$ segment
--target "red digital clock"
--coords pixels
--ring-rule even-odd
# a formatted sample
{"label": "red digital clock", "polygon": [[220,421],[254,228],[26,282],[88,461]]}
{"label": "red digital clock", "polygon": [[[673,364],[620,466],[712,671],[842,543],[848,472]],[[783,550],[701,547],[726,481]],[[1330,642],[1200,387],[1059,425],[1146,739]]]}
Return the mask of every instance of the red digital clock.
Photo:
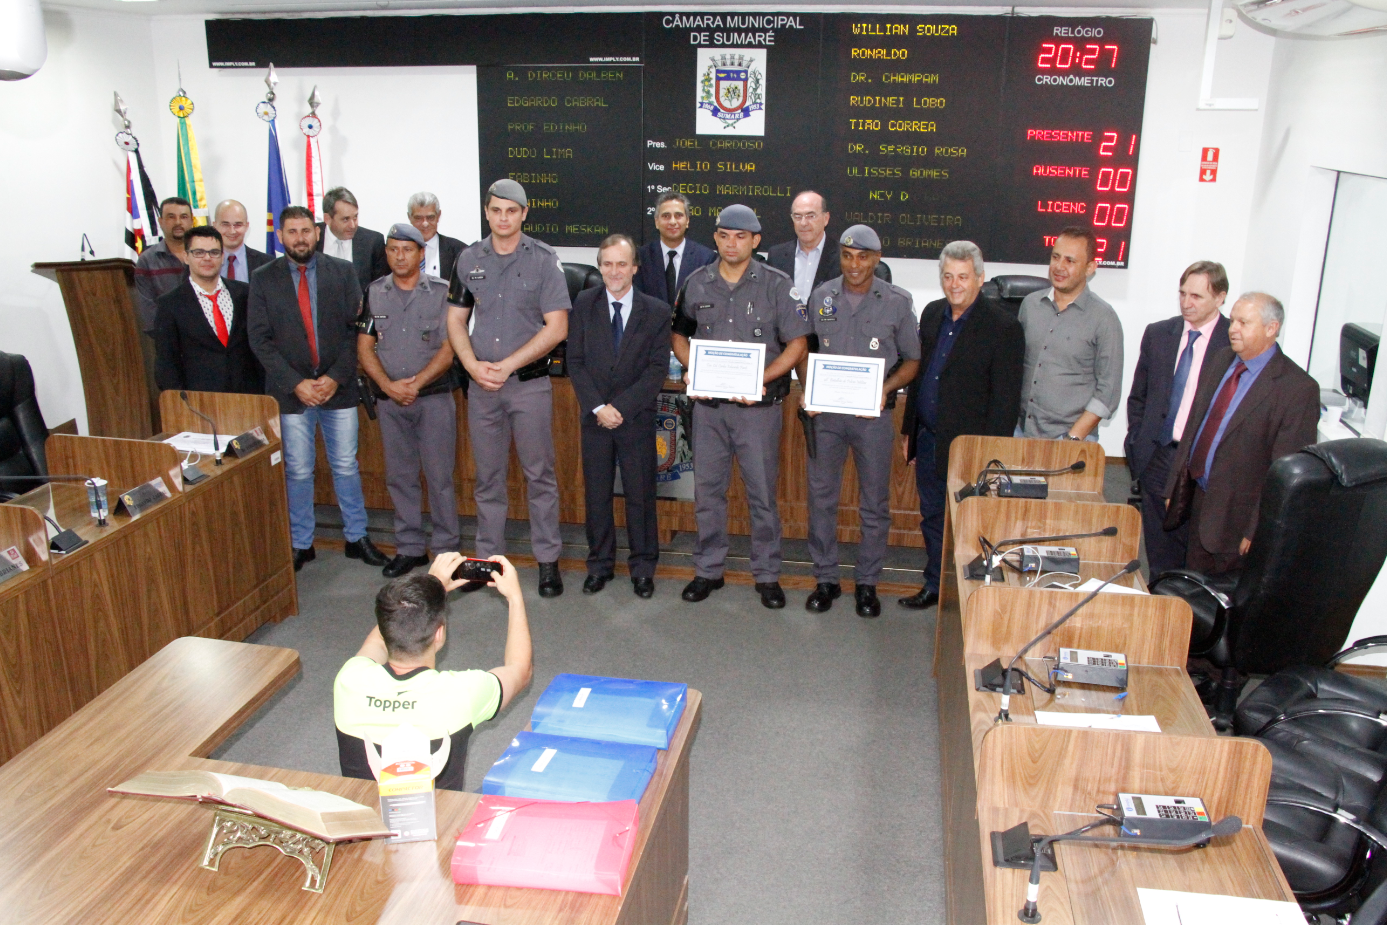
{"label": "red digital clock", "polygon": [[1116,69],[1120,47],[1114,44],[1105,45],[1091,44],[1079,45],[1067,43],[1044,42],[1041,46],[1035,65],[1040,69],[1068,70],[1076,67],[1083,70]]}

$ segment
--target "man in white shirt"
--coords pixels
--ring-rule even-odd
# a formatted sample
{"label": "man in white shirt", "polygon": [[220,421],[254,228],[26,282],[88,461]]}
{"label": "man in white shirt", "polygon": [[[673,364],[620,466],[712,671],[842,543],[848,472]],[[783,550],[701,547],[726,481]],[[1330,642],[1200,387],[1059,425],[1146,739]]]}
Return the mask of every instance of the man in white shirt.
{"label": "man in white shirt", "polygon": [[361,288],[364,292],[374,280],[391,272],[385,256],[385,241],[382,233],[359,226],[358,220],[359,206],[353,194],[344,187],[335,187],[323,196],[322,209],[325,221],[317,225],[320,233],[316,249],[330,256],[352,262]]}
{"label": "man in white shirt", "polygon": [[424,273],[451,282],[458,257],[467,245],[458,239],[440,234],[438,228],[442,213],[438,198],[432,192],[423,191],[413,194],[409,199],[407,205],[408,220],[421,234],[425,241],[425,249],[421,268]]}
{"label": "man in white shirt", "polygon": [[212,224],[221,234],[223,244],[224,258],[221,273],[223,278],[249,284],[251,273],[272,259],[268,254],[245,245],[245,238],[250,228],[247,211],[241,203],[231,198],[217,204],[213,212]]}
{"label": "man in white shirt", "polygon": [[824,259],[826,248],[826,230],[830,217],[825,197],[816,191],[808,190],[797,195],[792,202],[791,215],[797,241],[780,243],[769,249],[767,263],[792,277],[800,298],[804,299],[821,284],[840,275],[831,247],[828,259]]}

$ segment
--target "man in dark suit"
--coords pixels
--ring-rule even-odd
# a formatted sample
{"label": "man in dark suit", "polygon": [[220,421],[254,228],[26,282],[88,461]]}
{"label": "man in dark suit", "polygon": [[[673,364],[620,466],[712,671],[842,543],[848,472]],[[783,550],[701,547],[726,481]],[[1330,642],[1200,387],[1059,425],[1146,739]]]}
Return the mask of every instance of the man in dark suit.
{"label": "man in dark suit", "polygon": [[385,256],[385,240],[381,233],[359,226],[358,221],[359,208],[355,196],[343,186],[329,190],[323,197],[322,206],[325,222],[317,224],[319,237],[316,246],[318,251],[339,259],[346,260],[354,266],[360,290],[364,292],[372,281],[391,272]]}
{"label": "man in dark suit", "polygon": [[408,199],[407,210],[409,222],[418,230],[425,241],[422,269],[423,273],[451,282],[458,256],[468,246],[460,240],[439,233],[438,228],[441,217],[441,207],[437,196],[430,192],[422,191],[414,194]]}
{"label": "man in dark suit", "polygon": [[155,379],[160,390],[190,390],[258,394],[263,393],[263,370],[250,348],[247,332],[248,285],[220,277],[225,246],[221,235],[213,226],[197,226],[189,230],[184,238],[188,256],[189,280],[157,299],[155,339],[156,353]]}
{"label": "man in dark suit", "polygon": [[247,211],[241,203],[231,198],[218,203],[213,212],[212,225],[221,234],[224,253],[222,271],[224,278],[248,284],[251,275],[255,270],[271,261],[273,257],[246,244],[245,238],[250,229]]}
{"label": "man in dark suit", "polygon": [[357,323],[363,294],[351,264],[315,251],[318,236],[311,213],[303,206],[288,206],[281,212],[278,236],[286,254],[254,272],[250,287],[248,321],[250,345],[265,369],[265,388],[279,403],[290,524],[295,570],[314,558],[314,503],[315,431],[321,426],[343,524],[347,556],[380,568],[387,560],[369,539],[358,461]]}
{"label": "man in dark suit", "polygon": [[921,356],[917,378],[910,386],[902,428],[905,461],[914,463],[927,559],[922,590],[897,602],[908,609],[924,609],[938,602],[947,473],[950,443],[959,435],[1012,436],[1018,414],[1025,349],[1024,334],[1018,320],[1010,312],[980,295],[985,278],[983,256],[974,242],[956,241],[943,247],[940,258],[940,281],[946,298],[928,303],[920,315]]}
{"label": "man in dark suit", "polygon": [[810,190],[799,193],[792,201],[791,216],[797,240],[775,245],[768,250],[767,263],[790,276],[801,299],[806,298],[823,283],[839,276],[839,269],[833,247],[827,243],[826,230],[830,217],[825,198],[818,192]]}
{"label": "man in dark suit", "polygon": [[616,465],[621,467],[630,555],[628,561],[634,592],[644,599],[654,595],[653,579],[659,551],[656,502],[657,457],[654,407],[669,366],[671,306],[632,288],[640,257],[631,238],[619,234],[606,237],[599,248],[598,263],[606,286],[586,290],[578,295],[569,322],[568,351],[569,374],[581,407],[581,434],[589,551],[584,593],[598,593],[612,577],[615,555],[613,488]]}
{"label": "man in dark suit", "polygon": [[1229,346],[1228,321],[1220,312],[1229,287],[1225,269],[1213,261],[1198,261],[1183,271],[1179,291],[1180,316],[1149,325],[1145,331],[1127,405],[1127,434],[1124,445],[1132,478],[1140,481],[1142,492],[1142,519],[1150,576],[1184,566],[1188,531],[1184,526],[1169,532],[1164,529],[1166,506],[1165,488],[1175,450],[1188,422],[1204,360]]}
{"label": "man in dark suit", "polygon": [[655,220],[659,238],[643,245],[638,253],[639,265],[634,285],[642,293],[672,305],[679,290],[692,272],[717,260],[717,253],[687,237],[689,225],[689,200],[682,194],[672,191],[661,194],[657,200]]}
{"label": "man in dark suit", "polygon": [[1256,532],[1262,485],[1272,462],[1316,441],[1319,412],[1319,384],[1281,351],[1276,342],[1285,315],[1281,303],[1266,293],[1254,292],[1241,296],[1230,311],[1229,347],[1208,358],[1201,375],[1187,426],[1177,448],[1166,492],[1170,499],[1165,525],[1170,530],[1188,521],[1189,533],[1186,567],[1212,576],[1239,568]]}

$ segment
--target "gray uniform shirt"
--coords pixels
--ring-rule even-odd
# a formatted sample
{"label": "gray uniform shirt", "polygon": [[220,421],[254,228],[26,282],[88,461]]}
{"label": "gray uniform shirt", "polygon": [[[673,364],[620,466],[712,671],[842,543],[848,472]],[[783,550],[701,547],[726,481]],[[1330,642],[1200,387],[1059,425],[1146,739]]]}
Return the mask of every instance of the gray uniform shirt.
{"label": "gray uniform shirt", "polygon": [[501,362],[530,341],[545,326],[544,314],[555,311],[570,311],[572,307],[560,258],[552,247],[523,234],[516,249],[511,255],[499,255],[492,249],[490,236],[466,248],[458,257],[448,296],[449,302],[471,309],[474,320],[470,336],[473,353],[479,361]]}
{"label": "gray uniform shirt", "polygon": [[736,286],[730,286],[719,272],[720,260],[695,270],[688,278],[675,310],[674,332],[691,338],[766,344],[765,362],[768,367],[781,353],[785,343],[807,335],[813,330],[800,296],[788,274],[753,259]]}
{"label": "gray uniform shirt", "polygon": [[407,378],[423,370],[448,340],[446,317],[448,282],[422,273],[414,290],[404,290],[397,287],[392,276],[382,277],[369,284],[363,311],[369,314],[374,333],[377,339],[376,352],[388,376],[393,380]]}
{"label": "gray uniform shirt", "polygon": [[1018,313],[1026,338],[1024,375],[1022,381],[1020,423],[1025,437],[1061,438],[1086,410],[1103,419],[1111,418],[1120,400],[1124,358],[1122,325],[1114,309],[1087,286],[1063,312],[1058,311],[1048,291],[1033,292],[1024,299]]}
{"label": "gray uniform shirt", "polygon": [[920,359],[920,346],[912,296],[908,291],[873,276],[871,288],[854,307],[845,296],[843,277],[822,283],[812,294],[808,307],[811,324],[819,339],[819,353],[884,358],[887,376],[900,359],[915,360]]}

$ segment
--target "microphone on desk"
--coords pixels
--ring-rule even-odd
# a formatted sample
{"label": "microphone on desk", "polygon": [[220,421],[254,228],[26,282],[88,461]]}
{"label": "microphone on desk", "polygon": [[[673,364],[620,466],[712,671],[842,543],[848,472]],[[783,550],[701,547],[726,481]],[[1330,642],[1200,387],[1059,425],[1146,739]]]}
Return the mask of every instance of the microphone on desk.
{"label": "microphone on desk", "polygon": [[[1140,571],[1140,560],[1133,559],[1122,570],[1107,579],[1087,594],[1083,599],[1054,621],[1023,647],[1013,657],[1002,674],[1001,704],[997,721],[1002,722],[1009,722],[1009,699],[1012,692],[1012,672],[1015,665],[1025,654],[1051,634],[1096,597],[1109,584],[1125,576]],[[985,666],[981,671],[985,674],[991,666]]]}
{"label": "microphone on desk", "polygon": [[1244,825],[1238,816],[1228,816],[1196,833],[1180,838],[1147,838],[1132,836],[1104,837],[1084,835],[1088,831],[1101,825],[1120,825],[1118,818],[1105,815],[1103,819],[1068,833],[1042,837],[1034,846],[1035,855],[1028,883],[1025,903],[1018,913],[1018,918],[1029,925],[1040,922],[1041,916],[1038,907],[1038,895],[1041,869],[1047,848],[1059,841],[1075,841],[1145,847],[1182,848],[1206,845],[1212,838],[1236,835]]}
{"label": "microphone on desk", "polygon": [[[108,526],[107,516],[109,512],[107,498],[107,481],[97,477],[82,475],[53,475],[3,475],[3,481],[43,482],[60,481],[80,481],[86,483],[91,514],[96,520],[99,526]],[[44,519],[59,532],[50,540],[50,548],[56,552],[67,553],[87,544],[74,530],[63,528],[45,513],[40,512]]]}
{"label": "microphone on desk", "polygon": [[990,585],[993,571],[1000,568],[1000,551],[1007,546],[1027,545],[1073,539],[1118,536],[1117,526],[1110,526],[1095,532],[1048,536],[1011,538],[994,544],[982,537],[978,539],[988,550],[985,556],[981,554],[968,564],[965,577],[970,580],[983,580]]}
{"label": "microphone on desk", "polygon": [[179,395],[183,402],[193,413],[207,422],[211,428],[214,451],[214,463],[217,467],[222,465],[222,454],[219,448],[217,435],[218,431],[216,423],[212,417],[197,410],[191,404],[186,390],[180,390]]}
{"label": "microphone on desk", "polygon": [[986,481],[989,475],[1030,475],[1039,476],[1058,475],[1086,470],[1085,460],[1078,460],[1068,466],[1052,469],[1028,469],[1008,468],[996,460],[992,460],[980,473],[974,483],[967,485],[954,494],[956,501],[961,501],[968,497],[986,495],[987,491]]}

